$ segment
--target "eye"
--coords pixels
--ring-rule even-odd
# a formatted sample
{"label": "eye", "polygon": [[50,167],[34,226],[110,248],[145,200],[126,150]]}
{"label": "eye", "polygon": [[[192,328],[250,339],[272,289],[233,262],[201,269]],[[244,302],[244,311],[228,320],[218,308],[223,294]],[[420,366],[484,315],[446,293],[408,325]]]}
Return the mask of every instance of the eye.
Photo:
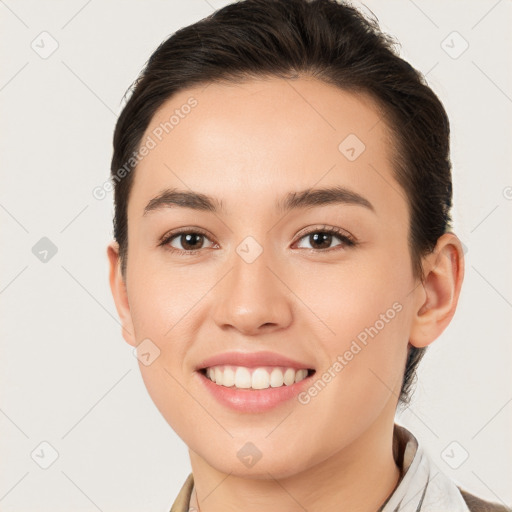
{"label": "eye", "polygon": [[[297,244],[298,248],[310,249],[316,251],[325,252],[336,247],[351,247],[356,245],[355,241],[350,235],[346,234],[339,228],[326,226],[309,231],[301,235]],[[172,232],[163,236],[159,245],[172,252],[188,254],[197,254],[202,249],[217,247],[217,244],[210,239],[206,234],[200,231],[188,229],[177,232]]]}
{"label": "eye", "polygon": [[159,245],[173,251],[184,253],[195,253],[202,249],[211,247],[215,245],[206,235],[207,234],[197,231],[182,231],[180,232],[175,232],[165,235]]}
{"label": "eye", "polygon": [[320,229],[318,228],[307,233],[300,237],[297,247],[302,248],[317,250],[324,252],[329,249],[339,246],[351,247],[356,245],[355,239],[344,233],[338,228],[326,226]]}

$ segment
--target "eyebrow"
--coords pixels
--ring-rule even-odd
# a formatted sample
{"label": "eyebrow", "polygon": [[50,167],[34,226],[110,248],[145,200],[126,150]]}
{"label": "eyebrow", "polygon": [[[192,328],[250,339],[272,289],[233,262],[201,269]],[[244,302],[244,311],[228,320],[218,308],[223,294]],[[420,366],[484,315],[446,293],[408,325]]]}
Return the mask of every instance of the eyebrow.
{"label": "eyebrow", "polygon": [[[327,188],[307,189],[289,193],[281,200],[276,201],[276,209],[281,213],[286,213],[292,210],[318,207],[333,204],[344,204],[361,206],[375,212],[375,208],[366,198],[354,191],[342,186],[336,186]],[[222,201],[210,196],[197,192],[174,189],[166,189],[149,201],[144,210],[143,216],[153,211],[165,208],[181,207],[200,211],[217,212],[223,211]]]}

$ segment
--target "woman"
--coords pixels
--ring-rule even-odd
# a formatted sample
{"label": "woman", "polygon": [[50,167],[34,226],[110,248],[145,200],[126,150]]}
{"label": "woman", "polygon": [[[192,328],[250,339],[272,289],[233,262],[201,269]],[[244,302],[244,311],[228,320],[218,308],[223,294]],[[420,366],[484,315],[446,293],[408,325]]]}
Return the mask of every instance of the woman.
{"label": "woman", "polygon": [[115,185],[114,241],[109,245],[110,283],[126,341],[137,348],[140,369],[149,394],[168,423],[188,445],[192,470],[171,511],[292,510],[430,511],[507,510],[468,494],[436,469],[411,432],[394,423],[396,407],[409,401],[415,370],[427,346],[443,332],[455,312],[465,270],[461,243],[451,229],[452,192],[448,118],[440,101],[413,68],[395,54],[392,41],[353,7],[327,0],[246,0],[226,7],[169,37],[152,55],[118,121],[115,133],[111,175]]}

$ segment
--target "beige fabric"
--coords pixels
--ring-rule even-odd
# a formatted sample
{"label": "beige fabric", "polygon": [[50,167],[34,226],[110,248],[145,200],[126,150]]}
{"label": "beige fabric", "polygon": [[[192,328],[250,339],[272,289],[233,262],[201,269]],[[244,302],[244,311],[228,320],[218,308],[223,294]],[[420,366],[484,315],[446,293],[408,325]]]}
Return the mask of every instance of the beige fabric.
{"label": "beige fabric", "polygon": [[[190,499],[193,488],[193,476],[191,472],[187,478],[174,502],[169,512],[185,512],[189,511],[189,507]],[[189,512],[196,512],[192,510]]]}

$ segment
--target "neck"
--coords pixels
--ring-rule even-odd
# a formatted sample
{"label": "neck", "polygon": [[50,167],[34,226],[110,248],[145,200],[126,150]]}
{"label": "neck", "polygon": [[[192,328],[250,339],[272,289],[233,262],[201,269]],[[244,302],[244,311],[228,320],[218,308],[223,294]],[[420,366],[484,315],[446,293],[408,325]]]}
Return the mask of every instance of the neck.
{"label": "neck", "polygon": [[200,512],[227,512],[243,510],[247,512],[295,512],[302,509],[311,512],[376,512],[393,492],[400,478],[400,471],[393,456],[393,423],[387,415],[380,417],[355,441],[324,461],[306,470],[283,479],[253,479],[224,474],[216,470],[197,454],[190,451],[191,464],[194,477],[194,490],[191,502]]}

